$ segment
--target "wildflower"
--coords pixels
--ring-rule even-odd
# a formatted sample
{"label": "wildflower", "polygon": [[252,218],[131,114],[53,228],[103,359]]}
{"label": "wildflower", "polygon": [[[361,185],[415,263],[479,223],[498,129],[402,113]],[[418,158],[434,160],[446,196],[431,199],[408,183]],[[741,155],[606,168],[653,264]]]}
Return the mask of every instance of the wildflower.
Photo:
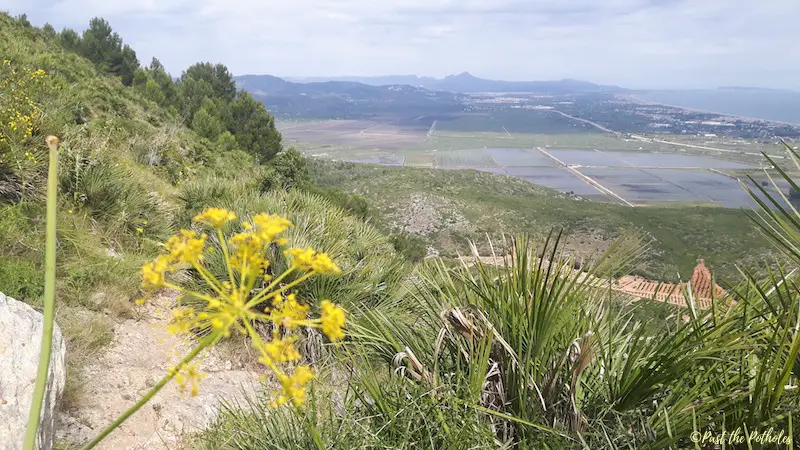
{"label": "wildflower", "polygon": [[201,213],[195,216],[193,220],[196,222],[205,223],[217,229],[222,228],[227,223],[235,219],[236,217],[234,213],[220,208],[208,208]]}
{"label": "wildflower", "polygon": [[259,349],[261,351],[262,355],[259,361],[268,366],[270,366],[277,362],[285,362],[294,361],[300,359],[300,355],[294,346],[295,337],[283,339],[275,335],[272,340],[261,345]]}
{"label": "wildflower", "polygon": [[331,341],[343,338],[344,336],[343,328],[345,324],[345,315],[344,310],[325,299],[321,304],[321,326],[322,330]]}
{"label": "wildflower", "polygon": [[202,260],[203,256],[203,251],[206,239],[206,234],[198,235],[195,231],[181,230],[179,234],[170,238],[166,243],[166,247],[174,261],[187,263],[191,264]]}
{"label": "wildflower", "polygon": [[327,254],[323,253],[317,253],[314,258],[311,265],[312,270],[317,273],[322,274],[332,274],[340,272],[340,270],[333,262]]}
{"label": "wildflower", "polygon": [[189,333],[193,327],[197,322],[197,316],[193,307],[179,307],[171,310],[172,317],[172,321],[168,326],[168,331],[173,334]]}
{"label": "wildflower", "polygon": [[168,271],[170,267],[169,262],[166,257],[166,255],[161,255],[153,261],[144,265],[141,270],[141,274],[143,282],[143,287],[148,288],[159,288],[165,285],[165,279],[164,275],[166,271]]}
{"label": "wildflower", "polygon": [[144,231],[142,227],[137,227],[136,230],[137,234],[143,234]]}
{"label": "wildflower", "polygon": [[[236,217],[224,209],[210,208],[195,217],[197,221],[216,228],[227,273],[222,279],[205,265],[207,235],[184,229],[164,243],[165,252],[143,266],[141,273],[144,288],[168,287],[194,299],[191,305],[185,306],[180,303],[171,311],[172,319],[167,329],[173,334],[190,334],[197,330],[204,330],[208,332],[201,342],[201,349],[215,344],[235,331],[248,335],[260,354],[259,361],[267,366],[281,381],[281,391],[273,404],[281,405],[291,402],[295,405],[302,405],[305,397],[305,387],[314,376],[307,366],[300,367],[291,375],[283,371],[282,364],[300,359],[300,353],[295,346],[296,336],[279,336],[279,330],[293,330],[300,326],[319,328],[332,340],[344,338],[345,312],[326,299],[323,303],[320,319],[309,319],[309,307],[288,290],[315,274],[337,273],[339,269],[327,254],[317,252],[311,248],[287,250],[286,254],[291,256],[291,268],[280,274],[266,273],[270,266],[267,249],[273,244],[284,245],[286,241],[279,236],[293,224],[279,215],[260,214],[242,224],[244,231],[225,238],[220,229]],[[167,274],[188,265],[196,279],[204,281],[206,289],[195,291],[166,279]],[[179,385],[196,393],[199,376],[192,365],[170,369],[170,375],[176,378]],[[259,321],[271,323],[275,331],[270,341],[264,342],[254,325]],[[281,283],[294,268],[308,272],[301,276]],[[257,306],[271,300],[271,307],[265,311]]]}
{"label": "wildflower", "polygon": [[231,257],[231,266],[245,276],[256,274],[267,268],[268,262],[263,256],[265,250],[265,244],[258,236],[251,232],[244,232],[235,234],[231,237],[230,242],[234,247],[234,251]]}
{"label": "wildflower", "polygon": [[280,406],[290,401],[296,406],[301,406],[305,398],[306,393],[305,389],[307,384],[313,379],[313,374],[308,366],[299,366],[294,375],[290,376],[283,374],[277,375],[282,386],[282,392],[272,404],[274,406]]}
{"label": "wildflower", "polygon": [[273,308],[272,319],[277,323],[292,329],[296,327],[298,322],[305,320],[309,307],[298,302],[295,294],[289,294],[284,302],[280,294],[276,294],[273,298]]}
{"label": "wildflower", "polygon": [[297,269],[307,271],[309,270],[319,274],[331,274],[340,272],[340,269],[335,265],[327,254],[315,252],[311,247],[304,249],[292,249],[288,250],[288,254],[292,256],[292,266]]}
{"label": "wildflower", "polygon": [[272,242],[276,236],[284,232],[292,225],[290,221],[278,215],[271,215],[264,213],[257,215],[252,219],[255,226],[255,230],[258,237],[267,242]]}
{"label": "wildflower", "polygon": [[187,392],[187,387],[192,397],[197,396],[199,392],[199,381],[207,375],[199,372],[197,366],[191,363],[183,365],[182,370],[177,370],[175,376],[179,389],[182,393]]}

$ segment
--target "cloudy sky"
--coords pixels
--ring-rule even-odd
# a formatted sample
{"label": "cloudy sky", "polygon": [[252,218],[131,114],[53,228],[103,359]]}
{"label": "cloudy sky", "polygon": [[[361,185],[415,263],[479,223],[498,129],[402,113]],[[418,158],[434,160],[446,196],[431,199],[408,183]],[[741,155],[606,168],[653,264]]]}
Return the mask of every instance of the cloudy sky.
{"label": "cloudy sky", "polygon": [[196,61],[224,62],[234,74],[263,73],[284,76],[318,76],[416,74],[440,77],[466,70],[479,77],[512,80],[532,80],[573,78],[634,88],[678,88],[741,85],[800,89],[800,0],[328,0],[0,0],[0,9],[16,14],[25,13],[36,26],[48,22],[58,29],[69,27],[82,31],[92,16],[104,16],[145,63],[156,55],[175,76]]}

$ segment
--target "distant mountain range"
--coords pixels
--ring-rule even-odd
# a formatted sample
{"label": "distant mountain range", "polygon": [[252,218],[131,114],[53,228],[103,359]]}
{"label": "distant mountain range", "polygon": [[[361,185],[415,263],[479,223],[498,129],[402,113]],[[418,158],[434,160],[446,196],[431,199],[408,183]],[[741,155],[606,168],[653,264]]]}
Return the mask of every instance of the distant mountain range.
{"label": "distant mountain range", "polygon": [[606,86],[584,81],[569,79],[546,81],[505,81],[484,79],[476,77],[467,72],[456,75],[451,75],[441,79],[411,75],[395,75],[371,77],[287,77],[288,81],[300,83],[328,82],[332,81],[347,82],[355,82],[373,86],[405,85],[432,90],[462,93],[495,92],[539,93],[544,94],[560,94],[598,92],[617,92],[625,90],[617,86]]}
{"label": "distant mountain range", "polygon": [[467,94],[484,92],[503,93],[528,93],[558,95],[603,92],[623,92],[622,88],[614,86],[603,86],[588,82],[576,80],[514,82],[480,79],[466,72],[441,79],[411,75],[407,76],[313,78],[297,78],[285,79],[269,75],[246,75],[233,77],[239,88],[247,90],[256,98],[264,103],[270,111],[279,116],[300,117],[335,117],[344,118],[365,117],[401,111],[410,114],[436,114],[463,111]]}
{"label": "distant mountain range", "polygon": [[234,77],[238,88],[247,90],[257,99],[263,102],[272,113],[280,116],[358,118],[399,111],[429,114],[456,112],[462,110],[465,96],[458,93],[437,91],[406,85],[375,86],[353,81],[330,81],[295,83],[271,75],[245,75]]}

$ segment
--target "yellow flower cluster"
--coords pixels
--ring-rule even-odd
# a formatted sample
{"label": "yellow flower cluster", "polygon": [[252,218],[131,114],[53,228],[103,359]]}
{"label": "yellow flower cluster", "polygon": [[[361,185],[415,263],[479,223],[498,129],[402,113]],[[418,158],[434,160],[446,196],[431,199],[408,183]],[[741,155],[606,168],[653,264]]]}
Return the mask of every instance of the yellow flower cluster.
{"label": "yellow flower cluster", "polygon": [[[321,302],[321,316],[315,319],[310,317],[310,307],[290,290],[312,276],[339,273],[339,269],[328,255],[311,249],[288,249],[283,253],[290,258],[289,268],[281,274],[270,274],[270,263],[267,257],[269,246],[285,246],[287,241],[279,236],[293,225],[280,215],[260,214],[241,224],[242,231],[226,237],[222,230],[236,218],[235,213],[219,208],[209,208],[194,217],[194,222],[212,227],[217,239],[210,246],[207,235],[184,229],[164,243],[164,252],[142,267],[143,286],[148,289],[167,288],[175,290],[194,301],[186,306],[182,296],[173,310],[169,331],[176,334],[187,334],[200,330],[207,330],[213,338],[208,345],[212,345],[235,331],[246,334],[260,354],[259,360],[276,375],[283,388],[273,403],[279,406],[289,402],[299,406],[305,398],[305,388],[314,375],[308,366],[298,366],[291,374],[285,364],[300,360],[300,354],[295,346],[296,338],[290,334],[298,327],[320,328],[332,342],[344,338],[346,316],[343,309],[327,300]],[[167,275],[180,269],[189,269],[205,282],[205,292],[194,291],[168,280]],[[174,368],[173,374],[179,383],[196,393],[197,370],[185,365]],[[226,274],[214,274],[204,263],[210,253],[223,254]],[[255,330],[258,322],[272,323],[273,333],[267,340]]]}
{"label": "yellow flower cluster", "polygon": [[291,401],[296,405],[300,405],[304,401],[306,393],[306,386],[313,378],[313,373],[308,366],[299,366],[294,375],[290,376],[281,373],[278,378],[282,386],[282,392],[271,404],[276,407]]}
{"label": "yellow flower cluster", "polygon": [[[31,92],[36,90],[40,85],[41,80],[47,75],[43,69],[32,70],[24,68],[15,68],[10,60],[5,59],[0,66],[0,114],[0,146],[23,143],[33,135],[37,122],[41,116],[41,110],[35,101],[31,99]],[[29,160],[32,159],[26,155]]]}
{"label": "yellow flower cluster", "polygon": [[306,271],[310,270],[318,273],[329,274],[339,273],[341,271],[326,254],[316,252],[311,248],[304,249],[291,249],[286,252],[292,257],[292,266],[298,269]]}
{"label": "yellow flower cluster", "polygon": [[326,300],[321,303],[321,327],[324,332],[331,340],[344,338],[343,328],[345,324],[345,313],[341,308],[327,300]]}
{"label": "yellow flower cluster", "polygon": [[208,208],[202,213],[194,217],[194,222],[204,223],[215,228],[220,228],[236,218],[235,214],[224,209],[218,208]]}
{"label": "yellow flower cluster", "polygon": [[207,375],[200,372],[195,364],[188,363],[182,366],[175,373],[175,378],[181,392],[189,391],[191,396],[197,396],[199,392],[199,381]]}

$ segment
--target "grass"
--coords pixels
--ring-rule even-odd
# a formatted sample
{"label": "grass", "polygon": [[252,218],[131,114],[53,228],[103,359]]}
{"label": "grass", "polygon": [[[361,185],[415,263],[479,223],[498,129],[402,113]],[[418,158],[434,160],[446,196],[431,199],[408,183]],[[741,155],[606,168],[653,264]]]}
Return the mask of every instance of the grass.
{"label": "grass", "polygon": [[[439,260],[418,267],[412,289],[395,303],[364,312],[364,317],[350,324],[350,341],[336,352],[335,362],[319,368],[324,375],[304,410],[270,410],[267,399],[251,398],[244,404],[227,405],[215,423],[194,438],[192,446],[211,449],[390,448],[521,448],[692,448],[691,433],[708,430],[714,433],[746,426],[748,430],[771,428],[797,434],[798,392],[781,389],[786,382],[794,383],[800,373],[800,336],[789,331],[797,325],[797,286],[779,281],[781,277],[760,281],[744,279],[741,287],[754,284],[759,292],[736,291],[737,304],[720,305],[703,315],[692,314],[668,327],[647,326],[654,321],[668,322],[675,313],[660,305],[644,304],[629,312],[608,301],[604,291],[579,281],[576,272],[559,275],[559,268],[575,262],[564,254],[558,238],[534,249],[523,236],[512,243],[515,250],[504,266],[451,267]],[[634,262],[643,242],[635,238],[620,243],[585,267],[589,274],[608,275]],[[769,338],[777,333],[788,340]],[[785,443],[773,448],[793,448]],[[549,263],[534,256],[545,255]]]}
{"label": "grass", "polygon": [[736,265],[751,265],[771,260],[771,252],[752,222],[741,210],[712,207],[694,206],[690,208],[662,207],[630,208],[616,205],[573,200],[551,190],[511,177],[467,170],[461,171],[441,171],[426,169],[385,167],[316,161],[312,166],[313,175],[321,186],[360,194],[368,200],[379,220],[390,228],[397,216],[403,214],[409,199],[415,194],[443,200],[466,217],[472,226],[469,230],[446,229],[425,236],[433,246],[450,256],[468,251],[467,240],[485,241],[485,232],[496,237],[502,232],[512,233],[525,232],[541,238],[552,227],[563,228],[572,236],[570,247],[587,252],[601,248],[631,230],[643,230],[652,238],[651,249],[643,264],[636,268],[637,273],[664,280],[689,279],[697,258],[703,257],[722,280],[738,275]]}
{"label": "grass", "polygon": [[473,150],[459,150],[443,151],[435,153],[435,161],[436,167],[450,168],[468,166],[496,166],[490,155],[484,149],[475,149]]}

